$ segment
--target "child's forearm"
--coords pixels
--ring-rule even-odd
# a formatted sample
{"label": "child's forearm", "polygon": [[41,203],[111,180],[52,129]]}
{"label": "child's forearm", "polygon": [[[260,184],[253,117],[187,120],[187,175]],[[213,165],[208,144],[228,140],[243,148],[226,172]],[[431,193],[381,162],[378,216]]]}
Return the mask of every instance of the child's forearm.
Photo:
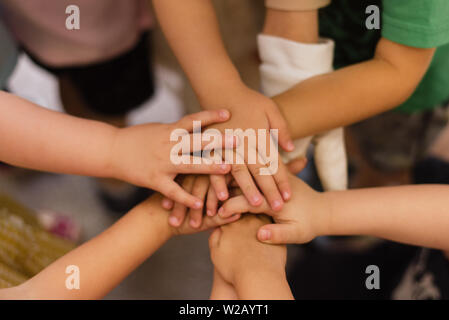
{"label": "child's forearm", "polygon": [[240,300],[292,300],[294,299],[286,278],[286,275],[284,271],[275,271],[263,270],[259,271],[255,270],[249,270],[246,273],[239,275],[235,285],[236,292]]}
{"label": "child's forearm", "polygon": [[[0,293],[0,298],[17,299],[98,299],[103,297],[117,285],[138,266],[170,238],[171,234],[165,213],[160,208],[160,197],[154,197],[148,201],[132,210],[114,225],[98,236],[72,251],[55,262],[31,279],[17,288],[7,289]],[[80,288],[70,290],[66,288],[66,279],[71,275],[66,273],[66,268],[72,265],[77,266],[79,270]]]}
{"label": "child's forearm", "polygon": [[94,121],[86,120],[47,110],[16,96],[0,91],[0,161],[25,168],[62,173],[95,176],[108,176],[108,167],[110,152],[117,129],[109,125]]}
{"label": "child's forearm", "polygon": [[279,37],[290,40],[303,43],[317,43],[319,39],[318,18],[318,10],[298,11],[289,11],[267,8],[265,22],[263,30],[263,34]]}
{"label": "child's forearm", "polygon": [[329,199],[330,207],[328,219],[329,223],[325,234],[334,235],[368,235],[409,244],[445,250],[449,249],[449,187],[440,185],[429,185],[427,186],[405,186],[355,190],[325,193],[324,196]]}
{"label": "child's forearm", "polygon": [[375,58],[371,60],[341,69],[332,73],[318,76],[302,82],[290,90],[275,97],[274,101],[278,104],[287,121],[292,138],[300,138],[357,122],[396,107],[409,98],[429,67],[435,49],[418,49],[404,46],[382,38],[378,45]]}
{"label": "child's forearm", "polygon": [[226,50],[222,40],[216,15],[211,0],[191,0],[187,1],[171,0],[152,0],[160,24],[169,43],[187,75],[196,93],[203,108],[221,108],[225,105],[220,103],[219,99],[228,88],[241,85],[241,79]]}

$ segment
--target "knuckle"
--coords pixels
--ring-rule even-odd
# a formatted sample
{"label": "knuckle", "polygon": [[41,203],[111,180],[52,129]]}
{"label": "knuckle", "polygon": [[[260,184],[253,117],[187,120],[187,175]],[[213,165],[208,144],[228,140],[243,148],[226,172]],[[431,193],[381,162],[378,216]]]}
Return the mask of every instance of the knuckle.
{"label": "knuckle", "polygon": [[233,174],[237,174],[237,175],[242,173],[246,171],[246,167],[242,165],[233,165],[231,169],[231,171]]}
{"label": "knuckle", "polygon": [[166,194],[168,198],[173,199],[175,199],[177,194],[176,190],[175,190],[172,188],[168,190]]}

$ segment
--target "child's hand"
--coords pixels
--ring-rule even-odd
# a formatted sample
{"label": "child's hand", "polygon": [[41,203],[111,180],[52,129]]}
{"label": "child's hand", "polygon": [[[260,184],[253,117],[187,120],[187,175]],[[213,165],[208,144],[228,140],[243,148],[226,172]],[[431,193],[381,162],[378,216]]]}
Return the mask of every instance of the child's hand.
{"label": "child's hand", "polygon": [[[193,121],[200,121],[203,127],[213,124],[227,121],[231,117],[227,110],[213,110],[189,115],[172,124],[150,124],[135,126],[119,130],[112,147],[109,167],[110,176],[141,186],[156,190],[173,200],[191,208],[200,209],[203,205],[203,201],[184,190],[173,180],[179,174],[214,174],[219,175],[228,173],[231,169],[230,165],[222,164],[182,164],[176,165],[170,161],[170,152],[176,142],[170,141],[170,136],[174,129],[184,129],[191,133],[193,129]],[[229,144],[229,139],[222,139],[224,144]],[[189,134],[192,142],[194,134]],[[192,148],[192,152],[199,151]],[[205,147],[209,142],[200,147]]]}
{"label": "child's hand", "polygon": [[258,230],[257,236],[260,241],[268,243],[305,243],[311,241],[317,236],[326,234],[329,218],[329,205],[323,194],[317,192],[312,189],[299,178],[290,175],[290,182],[292,187],[293,193],[291,200],[285,205],[282,211],[278,212],[273,211],[265,202],[260,206],[253,206],[249,204],[245,197],[241,196],[234,197],[227,200],[219,210],[217,214],[224,218],[228,217],[234,214],[249,212],[257,214],[262,213],[272,216],[276,223],[264,226]]}
{"label": "child's hand", "polygon": [[211,257],[215,267],[225,281],[234,285],[239,282],[239,277],[245,277],[248,273],[257,274],[264,274],[269,272],[280,273],[282,274],[285,270],[286,258],[286,246],[267,245],[257,241],[256,234],[259,228],[270,222],[269,218],[265,216],[246,215],[238,221],[215,230],[210,237],[209,242],[211,253]]}
{"label": "child's hand", "polygon": [[[216,215],[219,201],[210,182],[209,176],[205,175],[188,175],[180,177],[182,188],[189,193],[203,201],[206,205],[205,210],[206,215],[212,217]],[[190,209],[180,203],[176,203],[172,200],[166,197],[164,197],[162,201],[162,207],[168,210],[172,210],[169,219],[169,224],[174,227],[177,227],[183,223],[187,213],[189,216],[189,224],[194,228],[200,228],[202,223],[204,209]],[[228,173],[225,179],[227,184],[232,181],[232,176]]]}
{"label": "child's hand", "polygon": [[[256,92],[245,87],[238,89],[233,94],[231,98],[222,102],[233,112],[233,116],[231,120],[226,123],[211,126],[224,133],[226,129],[240,129],[244,131],[247,129],[253,129],[257,137],[258,129],[263,129],[267,133],[265,142],[268,150],[270,143],[270,129],[279,129],[279,145],[286,150],[291,151],[294,147],[287,129],[286,123],[274,102],[270,99]],[[251,204],[256,206],[262,203],[263,198],[258,188],[259,187],[273,210],[281,210],[284,200],[288,200],[291,195],[291,191],[288,181],[287,170],[283,164],[278,154],[276,154],[277,164],[276,162],[277,172],[273,175],[260,175],[260,169],[268,166],[259,161],[255,164],[248,164],[248,157],[249,148],[255,149],[255,154],[261,155],[262,159],[266,159],[266,156],[260,148],[260,144],[247,146],[247,143],[243,144],[242,139],[239,139],[241,143],[240,147],[244,149],[246,154],[242,155],[245,164],[234,164],[232,167],[232,174],[244,193],[246,197]],[[223,177],[212,175],[211,182],[219,200],[225,200],[229,197],[225,181]],[[273,157],[273,149],[269,154]]]}
{"label": "child's hand", "polygon": [[223,218],[218,215],[212,217],[208,216],[204,216],[202,219],[202,223],[200,227],[192,227],[188,220],[186,218],[182,223],[175,227],[170,225],[167,221],[167,217],[170,212],[161,205],[163,199],[163,195],[156,193],[148,199],[137,206],[135,209],[142,210],[156,216],[158,222],[161,226],[161,234],[164,234],[168,238],[179,235],[193,234],[215,228],[238,220],[242,216],[239,214],[233,215],[227,218]]}
{"label": "child's hand", "polygon": [[[168,210],[172,210],[168,220],[170,225],[174,227],[178,227],[183,224],[183,223],[187,213],[190,217],[188,222],[192,228],[200,228],[202,223],[203,215],[203,208],[197,209],[190,209],[181,203],[175,202],[165,197],[162,201],[162,206]],[[209,176],[205,175],[188,175],[180,177],[182,187],[185,191],[201,200],[204,204],[210,185]]]}

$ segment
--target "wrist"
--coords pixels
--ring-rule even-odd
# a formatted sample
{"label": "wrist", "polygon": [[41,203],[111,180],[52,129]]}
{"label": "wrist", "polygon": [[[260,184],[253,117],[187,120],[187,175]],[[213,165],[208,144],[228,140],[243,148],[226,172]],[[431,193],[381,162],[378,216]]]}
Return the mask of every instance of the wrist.
{"label": "wrist", "polygon": [[318,198],[319,207],[316,214],[314,214],[317,220],[315,231],[315,235],[318,236],[333,235],[332,214],[332,208],[333,204],[332,197],[332,193],[330,192],[318,193],[319,200]]}
{"label": "wrist", "polygon": [[168,220],[168,212],[161,206],[162,196],[158,194],[152,196],[147,200],[137,206],[135,209],[141,212],[146,215],[148,215],[152,225],[164,242],[167,241],[175,235],[174,229],[169,225]]}
{"label": "wrist", "polygon": [[244,90],[248,89],[240,77],[236,69],[235,72],[231,71],[222,73],[220,77],[216,77],[213,81],[201,87],[202,89],[195,90],[197,96],[202,109],[209,110],[226,108],[232,112],[234,105],[235,95]]}
{"label": "wrist", "polygon": [[258,263],[251,266],[246,265],[236,269],[233,279],[232,283],[236,287],[245,283],[252,282],[267,278],[272,279],[279,279],[285,276],[285,265],[277,261],[273,261],[268,264],[266,263]]}
{"label": "wrist", "polygon": [[234,286],[240,299],[247,300],[253,299],[260,300],[293,299],[286,277],[285,267],[281,269],[273,270],[249,270],[249,272],[243,273],[234,284]]}
{"label": "wrist", "polygon": [[104,167],[105,169],[102,175],[104,177],[110,178],[123,179],[120,170],[122,166],[120,163],[121,159],[120,154],[120,143],[122,132],[124,129],[113,127],[109,135],[108,141],[107,146],[108,144],[108,151]]}

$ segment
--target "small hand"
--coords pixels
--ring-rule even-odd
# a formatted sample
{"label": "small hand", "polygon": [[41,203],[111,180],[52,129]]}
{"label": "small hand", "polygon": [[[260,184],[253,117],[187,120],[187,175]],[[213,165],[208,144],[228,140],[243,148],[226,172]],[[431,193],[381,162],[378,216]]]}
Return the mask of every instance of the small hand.
{"label": "small hand", "polygon": [[[267,167],[266,163],[260,162],[260,159],[266,161],[267,154],[260,148],[262,140],[257,139],[256,143],[249,143],[244,141],[240,141],[240,147],[245,151],[244,154],[238,152],[234,152],[234,159],[237,157],[243,158],[240,164],[233,164],[232,169],[232,174],[244,193],[250,203],[256,206],[262,204],[262,196],[258,188],[260,188],[273,210],[280,210],[284,202],[290,198],[291,192],[287,176],[287,170],[280,160],[280,156],[276,153],[277,164],[276,162],[277,172],[271,175],[261,175],[259,170]],[[226,105],[233,111],[233,117],[229,122],[212,126],[224,133],[226,129],[241,129],[243,132],[248,129],[253,129],[257,137],[259,129],[265,130],[266,135],[264,140],[266,146],[270,145],[270,129],[279,129],[279,143],[281,147],[288,151],[292,151],[294,147],[287,129],[286,123],[274,102],[270,99],[252,90],[245,88],[235,93],[232,99]],[[211,175],[211,183],[216,193],[218,199],[224,201],[229,197],[224,178],[220,176]],[[256,159],[257,163],[248,163],[248,154],[253,151],[257,155]],[[273,154],[273,150],[270,150],[270,158]]]}
{"label": "small hand", "polygon": [[290,175],[290,182],[292,186],[293,194],[291,199],[280,212],[276,212],[271,209],[266,202],[259,206],[253,206],[242,196],[238,196],[228,199],[219,210],[218,215],[225,218],[235,214],[250,212],[256,214],[265,214],[269,215],[274,219],[276,223],[262,226],[257,233],[258,239],[263,242],[279,244],[296,243],[305,243],[310,241],[317,236],[326,234],[329,221],[329,204],[323,194],[315,191],[298,178]]}
{"label": "small hand", "polygon": [[182,235],[193,234],[215,228],[219,227],[223,225],[231,223],[239,219],[241,215],[237,214],[227,218],[222,218],[216,214],[214,217],[205,216],[200,227],[199,228],[193,227],[185,219],[183,223],[176,227],[171,226],[167,221],[167,217],[170,212],[161,206],[161,202],[163,197],[161,194],[155,194],[148,199],[137,206],[139,208],[158,216],[158,220],[160,220],[161,226],[167,227],[169,237],[173,236]]}
{"label": "small hand", "polygon": [[[168,220],[170,225],[174,227],[178,227],[182,225],[187,214],[188,214],[190,227],[197,229],[201,227],[203,216],[203,209],[190,209],[181,203],[176,202],[176,203],[165,197],[162,201],[162,205],[165,209],[172,210]],[[184,190],[201,200],[204,203],[206,199],[206,195],[209,196],[208,192],[210,187],[209,177],[206,175],[188,175],[181,177],[182,181],[181,185]]]}
{"label": "small hand", "polygon": [[[227,174],[231,168],[229,164],[207,164],[203,162],[195,165],[190,154],[190,164],[174,164],[170,157],[172,149],[177,143],[169,140],[173,130],[182,129],[192,133],[194,121],[200,121],[203,127],[214,123],[225,122],[230,118],[230,113],[225,110],[216,110],[212,111],[206,111],[186,116],[177,122],[170,124],[149,124],[120,129],[111,148],[111,152],[109,168],[110,176],[129,182],[136,185],[153,189],[162,193],[169,198],[191,208],[198,209],[202,208],[203,204],[201,200],[182,189],[173,179],[179,174]],[[224,144],[216,147],[230,147],[235,143],[234,139],[230,144],[228,139],[222,139]],[[205,146],[212,147],[210,143],[202,141],[203,145],[199,146],[203,150]],[[194,134],[190,134],[191,145],[196,146],[193,142]],[[192,152],[200,151],[192,148]]]}
{"label": "small hand", "polygon": [[250,273],[255,274],[259,272],[263,274],[272,272],[281,274],[285,272],[286,256],[286,247],[277,245],[267,245],[257,241],[256,236],[257,230],[261,227],[269,223],[270,219],[265,216],[246,215],[238,221],[216,229],[210,237],[209,242],[212,260],[216,269],[223,279],[230,284],[237,285],[240,279],[245,277]]}

